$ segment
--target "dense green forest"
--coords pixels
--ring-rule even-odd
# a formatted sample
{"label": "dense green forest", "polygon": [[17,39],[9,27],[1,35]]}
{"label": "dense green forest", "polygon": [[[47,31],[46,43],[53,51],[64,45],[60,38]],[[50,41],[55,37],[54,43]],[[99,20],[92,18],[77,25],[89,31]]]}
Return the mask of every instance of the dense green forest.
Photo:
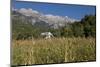
{"label": "dense green forest", "polygon": [[76,22],[71,24],[68,25],[70,26],[63,27],[61,30],[61,36],[66,36],[64,37],[69,36],[72,37],[70,36],[79,37],[95,37],[96,35],[96,16],[90,15],[86,15],[80,22]]}
{"label": "dense green forest", "polygon": [[44,26],[33,25],[32,26],[31,21],[28,21],[24,19],[23,20],[18,17],[12,19],[12,35],[13,39],[19,40],[20,39],[31,39],[31,37],[38,38],[40,38],[40,33],[48,31],[52,33],[54,36],[55,37],[95,37],[96,35],[96,15],[85,15],[87,16],[83,16],[85,17],[80,20],[82,21],[71,23],[69,23],[65,26],[58,29],[48,28],[47,28]]}

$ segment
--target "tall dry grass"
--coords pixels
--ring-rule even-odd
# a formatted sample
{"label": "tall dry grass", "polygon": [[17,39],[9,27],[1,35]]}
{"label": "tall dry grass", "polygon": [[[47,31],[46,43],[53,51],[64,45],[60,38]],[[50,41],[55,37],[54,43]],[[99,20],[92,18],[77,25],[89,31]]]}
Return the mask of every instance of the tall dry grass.
{"label": "tall dry grass", "polygon": [[88,61],[95,61],[96,59],[96,49],[95,38],[83,38],[77,37],[79,38],[56,38],[48,39],[44,40],[46,39],[30,40],[17,40],[19,41],[13,40],[12,43],[12,65],[22,65],[35,64],[39,64],[54,63],[72,62]]}

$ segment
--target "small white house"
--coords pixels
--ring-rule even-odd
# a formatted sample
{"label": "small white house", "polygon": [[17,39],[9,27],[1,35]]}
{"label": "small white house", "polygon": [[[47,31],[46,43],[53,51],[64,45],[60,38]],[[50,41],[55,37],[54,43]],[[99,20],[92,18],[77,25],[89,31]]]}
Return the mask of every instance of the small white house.
{"label": "small white house", "polygon": [[40,36],[42,36],[46,39],[48,39],[54,36],[53,35],[51,32],[44,32],[40,34],[42,35]]}

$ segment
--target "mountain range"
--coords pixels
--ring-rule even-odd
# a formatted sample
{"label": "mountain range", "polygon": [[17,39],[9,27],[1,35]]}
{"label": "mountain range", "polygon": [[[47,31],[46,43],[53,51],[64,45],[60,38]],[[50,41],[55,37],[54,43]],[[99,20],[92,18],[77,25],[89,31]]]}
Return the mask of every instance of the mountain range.
{"label": "mountain range", "polygon": [[12,18],[15,19],[19,19],[25,24],[29,24],[29,23],[33,25],[33,26],[42,27],[49,28],[47,27],[57,29],[60,27],[62,27],[68,24],[69,23],[73,23],[79,21],[79,20],[71,18],[67,16],[62,16],[50,14],[44,14],[38,11],[34,10],[30,8],[26,9],[27,8],[23,8],[19,9],[12,9]]}

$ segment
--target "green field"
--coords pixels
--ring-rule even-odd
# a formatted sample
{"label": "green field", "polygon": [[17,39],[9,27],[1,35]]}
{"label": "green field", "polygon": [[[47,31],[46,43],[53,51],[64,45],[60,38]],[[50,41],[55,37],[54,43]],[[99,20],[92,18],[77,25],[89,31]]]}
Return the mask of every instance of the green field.
{"label": "green field", "polygon": [[88,38],[84,38],[76,37],[78,38],[72,37],[74,38],[56,38],[46,39],[42,39],[26,40],[13,40],[12,43],[12,52],[11,57],[12,55],[12,59],[11,61],[12,65],[22,65],[37,64],[55,63],[73,62],[88,61],[95,61],[96,59],[96,47],[95,38],[90,37]]}

